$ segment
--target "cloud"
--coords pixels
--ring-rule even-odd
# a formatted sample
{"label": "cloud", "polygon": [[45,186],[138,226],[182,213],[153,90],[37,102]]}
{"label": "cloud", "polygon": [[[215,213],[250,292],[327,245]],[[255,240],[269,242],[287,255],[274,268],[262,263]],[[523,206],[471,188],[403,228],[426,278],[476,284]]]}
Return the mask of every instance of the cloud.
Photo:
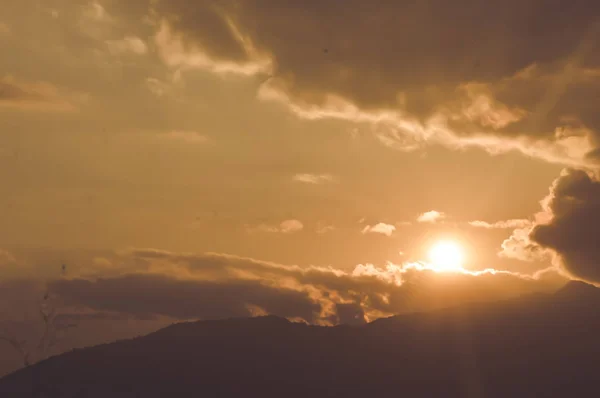
{"label": "cloud", "polygon": [[319,222],[316,227],[315,232],[318,234],[324,234],[332,231],[335,230],[335,226],[326,224],[321,222]]}
{"label": "cloud", "polygon": [[473,221],[469,222],[469,226],[470,225],[477,228],[494,229],[510,229],[525,228],[531,225],[531,221],[526,219],[509,219],[511,220],[498,221],[493,223],[489,223],[484,221]]}
{"label": "cloud", "polygon": [[598,237],[600,236],[600,181],[592,175],[582,170],[567,169],[562,172],[559,178],[555,180],[550,189],[550,193],[542,202],[542,212],[537,217],[536,223],[529,231],[528,237],[530,242],[540,248],[550,250],[556,254],[557,265],[567,274],[576,279],[580,279],[590,282],[600,284],[600,246]]}
{"label": "cloud", "polygon": [[107,40],[106,44],[110,53],[114,55],[118,55],[130,53],[137,55],[143,55],[148,52],[148,48],[146,44],[143,40],[138,37],[132,36],[127,36],[122,39],[116,40]]}
{"label": "cloud", "polygon": [[547,258],[547,252],[544,250],[530,239],[530,235],[533,225],[523,228],[518,228],[514,230],[509,238],[503,241],[499,255],[501,257],[530,262],[535,261],[539,261]]}
{"label": "cloud", "polygon": [[384,223],[379,223],[377,224],[372,226],[366,225],[362,231],[363,234],[372,233],[382,234],[387,236],[391,236],[396,229],[397,228],[393,225]]}
{"label": "cloud", "polygon": [[94,265],[100,267],[112,268],[114,266],[111,262],[111,261],[103,257],[96,257],[92,260]]}
{"label": "cloud", "polygon": [[5,76],[0,79],[0,109],[2,107],[20,110],[30,110],[56,112],[70,112],[76,110],[79,104],[87,99],[85,95],[72,93],[46,82],[28,82],[16,79],[11,76]]}
{"label": "cloud", "polygon": [[[496,300],[536,291],[550,291],[559,287],[565,281],[552,272],[538,273],[535,277],[502,271],[486,270],[475,272],[438,273],[428,268],[425,264],[411,263],[397,265],[390,263],[381,268],[371,264],[357,265],[353,271],[345,271],[331,267],[285,265],[248,258],[216,253],[199,254],[170,252],[150,249],[132,249],[114,255],[121,266],[112,270],[114,274],[106,275],[106,266],[91,263],[85,273],[88,277],[76,277],[54,281],[50,289],[70,306],[111,314],[125,313],[138,318],[148,319],[157,315],[178,319],[203,319],[260,314],[271,314],[323,324],[346,322],[358,323],[393,314],[440,308],[467,302]],[[90,276],[93,269],[98,271],[97,276]]]}
{"label": "cloud", "polygon": [[280,225],[280,231],[283,233],[292,233],[301,231],[304,227],[302,223],[300,221],[293,219],[290,220],[287,220],[283,221]]}
{"label": "cloud", "polygon": [[247,228],[251,232],[255,232],[280,233],[289,234],[299,232],[303,230],[304,226],[302,222],[298,220],[294,219],[288,219],[290,220],[285,220],[278,225],[261,224],[255,227]]}
{"label": "cloud", "polygon": [[[241,34],[221,16],[215,12],[213,7],[203,8],[203,14],[197,11],[194,12],[198,23],[205,22],[206,36],[202,37],[196,36],[201,42],[190,41],[186,34],[175,32],[168,23],[162,23],[160,29],[155,37],[155,43],[160,57],[170,67],[178,68],[205,69],[218,74],[234,74],[250,76],[260,73],[268,73],[271,69],[270,60],[257,52],[249,42],[245,41]],[[214,41],[210,35],[223,35],[218,40],[227,37],[226,42],[221,42],[225,50],[235,48],[244,54],[244,60],[234,56],[232,60],[219,57],[218,51],[214,53],[205,51],[205,44]],[[228,43],[229,39],[238,44]],[[201,2],[198,7],[204,7]],[[216,29],[211,33],[210,28]]]}
{"label": "cloud", "polygon": [[422,223],[435,223],[442,220],[446,218],[446,216],[444,213],[433,210],[429,211],[422,214],[417,217],[417,222]]}
{"label": "cloud", "polygon": [[253,227],[247,227],[248,232],[252,233],[255,232],[277,233],[281,231],[280,230],[278,226],[271,225],[265,224],[260,224],[260,225]]}
{"label": "cloud", "polygon": [[[109,14],[105,7],[97,1],[92,1],[81,7],[77,24],[79,31],[84,35],[94,40],[102,40],[102,41],[114,31],[115,18]],[[58,11],[56,15],[58,17]]]}
{"label": "cloud", "polygon": [[96,1],[92,1],[85,6],[82,11],[82,15],[86,18],[92,20],[100,21],[104,21],[111,20],[111,18],[104,7],[100,3]]}
{"label": "cloud", "polygon": [[332,182],[334,179],[332,175],[328,174],[296,174],[293,178],[294,181],[303,183],[312,184],[323,184],[328,182]]}
{"label": "cloud", "polygon": [[245,280],[230,281],[226,283],[220,282],[172,279],[164,275],[130,275],[111,279],[59,281],[53,285],[53,290],[63,298],[73,303],[85,303],[96,310],[126,312],[137,316],[162,315],[180,319],[207,319],[250,316],[249,306],[258,307],[270,314],[303,319],[313,322],[320,309],[317,303],[311,300],[307,292],[279,288],[263,284],[259,281]]}
{"label": "cloud", "polygon": [[146,78],[146,85],[149,91],[153,93],[156,97],[161,97],[171,92],[172,88],[169,84],[165,82],[155,78]]}
{"label": "cloud", "polygon": [[517,150],[527,155],[571,165],[589,164],[594,161],[589,155],[600,143],[600,122],[592,100],[600,87],[600,58],[597,54],[600,25],[596,19],[598,4],[590,0],[560,6],[534,0],[493,3],[482,0],[461,0],[457,3],[437,0],[415,5],[399,2],[364,7],[363,3],[311,2],[299,11],[292,0],[282,0],[275,7],[254,1],[234,2],[162,0],[153,8],[160,27],[155,38],[162,58],[168,66],[201,68],[217,73],[233,73],[267,79],[261,86],[260,97],[282,102],[300,116],[311,119],[334,118],[376,125],[377,135],[384,144],[408,151],[432,143],[441,143],[453,148],[477,146],[494,153]]}

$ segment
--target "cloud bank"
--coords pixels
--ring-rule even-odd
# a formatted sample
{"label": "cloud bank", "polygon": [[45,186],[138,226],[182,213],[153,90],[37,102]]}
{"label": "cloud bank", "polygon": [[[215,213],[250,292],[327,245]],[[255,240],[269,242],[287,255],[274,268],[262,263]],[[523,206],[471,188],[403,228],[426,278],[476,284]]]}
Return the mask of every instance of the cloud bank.
{"label": "cloud bank", "polygon": [[377,134],[383,143],[402,149],[413,149],[432,142],[454,147],[479,146],[493,153],[516,150],[528,155],[575,166],[590,165],[596,163],[600,134],[600,122],[592,100],[600,88],[599,23],[596,17],[599,5],[592,0],[562,4],[531,0],[496,3],[480,0],[463,0],[451,3],[439,0],[416,4],[394,2],[365,6],[363,2],[310,2],[300,7],[291,0],[281,1],[274,5],[251,0],[237,1],[203,1],[161,0],[152,7],[157,29],[155,41],[164,62],[174,68],[199,68],[222,74],[266,77],[260,95],[264,98],[283,102],[302,118],[336,118],[378,125]]}
{"label": "cloud bank", "polygon": [[133,249],[107,256],[101,263],[92,259],[71,269],[70,276],[51,282],[51,291],[80,313],[122,314],[139,319],[159,317],[183,320],[246,316],[261,314],[272,314],[318,324],[336,324],[342,322],[361,322],[395,314],[446,307],[467,302],[492,301],[536,291],[549,291],[557,288],[566,281],[553,272],[530,276],[501,271],[487,270],[472,272],[439,273],[434,271],[425,264],[411,263],[400,265],[389,263],[383,268],[370,264],[357,265],[353,271],[345,271],[331,267],[285,265],[230,255],[213,253],[200,254],[178,253],[146,249]]}

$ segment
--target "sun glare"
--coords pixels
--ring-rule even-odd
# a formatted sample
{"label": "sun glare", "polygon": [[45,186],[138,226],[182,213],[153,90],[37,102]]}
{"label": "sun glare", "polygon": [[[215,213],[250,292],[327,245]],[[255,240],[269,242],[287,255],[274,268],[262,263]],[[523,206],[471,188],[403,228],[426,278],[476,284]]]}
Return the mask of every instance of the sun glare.
{"label": "sun glare", "polygon": [[462,248],[454,242],[450,241],[442,241],[437,243],[429,250],[428,256],[432,267],[437,271],[442,272],[459,270],[462,268],[463,258]]}

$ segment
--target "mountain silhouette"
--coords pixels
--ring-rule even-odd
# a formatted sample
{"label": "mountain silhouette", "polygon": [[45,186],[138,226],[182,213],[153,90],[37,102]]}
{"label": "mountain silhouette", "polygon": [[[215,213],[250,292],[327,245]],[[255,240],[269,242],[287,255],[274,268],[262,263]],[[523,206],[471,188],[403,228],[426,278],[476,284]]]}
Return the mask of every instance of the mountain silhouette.
{"label": "mountain silhouette", "polygon": [[49,359],[0,379],[0,397],[172,397],[479,397],[583,397],[597,394],[600,363],[600,288],[573,281],[554,294],[536,294],[494,303],[468,305],[425,313],[411,314],[382,319],[364,325],[327,327],[306,325],[271,316],[255,318],[208,321],[175,324],[145,336],[73,351]]}
{"label": "mountain silhouette", "polygon": [[557,292],[556,295],[565,298],[575,299],[577,300],[588,299],[590,303],[600,299],[600,295],[598,295],[599,289],[589,284],[579,281],[570,281]]}

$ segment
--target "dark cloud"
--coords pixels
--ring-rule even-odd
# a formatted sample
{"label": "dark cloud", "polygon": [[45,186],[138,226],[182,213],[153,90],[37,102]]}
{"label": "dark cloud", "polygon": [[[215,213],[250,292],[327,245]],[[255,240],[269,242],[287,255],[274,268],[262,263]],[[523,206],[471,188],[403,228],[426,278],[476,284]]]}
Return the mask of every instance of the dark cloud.
{"label": "dark cloud", "polygon": [[[163,57],[173,65],[184,64],[218,70],[217,63],[245,65],[256,73],[272,73],[271,88],[287,96],[297,105],[314,106],[307,113],[315,113],[331,104],[332,94],[356,105],[358,109],[337,108],[337,115],[346,113],[346,117],[355,119],[357,111],[374,114],[386,110],[395,130],[391,137],[400,142],[405,135],[417,135],[419,139],[439,139],[504,149],[516,149],[555,161],[583,161],[585,153],[598,144],[600,122],[594,108],[600,89],[599,6],[595,0],[568,2],[534,0],[499,2],[478,0],[411,2],[348,2],[336,1],[299,3],[287,0],[271,4],[253,0],[231,1],[175,1],[158,1],[155,10],[160,19],[167,21],[170,31],[162,31]],[[482,135],[512,140],[510,144],[483,139]],[[181,38],[181,46],[166,46],[170,39]],[[437,130],[424,122],[435,116]],[[270,60],[270,71],[264,69],[265,59]],[[567,136],[582,138],[564,141]]]}
{"label": "dark cloud", "polygon": [[595,283],[600,283],[600,242],[599,238],[600,230],[600,182],[589,174],[580,170],[566,170],[561,175],[552,185],[549,196],[542,202],[545,211],[550,218],[548,222],[539,223],[531,230],[530,237],[531,241],[545,248],[551,249],[558,254],[561,265],[567,273],[576,278]]}
{"label": "dark cloud", "polygon": [[[328,88],[363,105],[378,106],[396,104],[398,91],[432,85],[457,84],[473,81],[489,81],[511,76],[520,70],[535,63],[549,64],[569,57],[582,43],[596,19],[598,5],[592,0],[569,4],[536,0],[493,3],[477,0],[466,0],[450,3],[441,0],[409,3],[375,3],[330,1],[302,3],[283,1],[267,5],[263,2],[250,0],[217,2],[207,0],[190,3],[182,1],[161,1],[157,8],[174,26],[191,40],[196,39],[202,49],[228,59],[250,61],[244,58],[244,44],[229,26],[232,21],[256,46],[272,52],[277,62],[277,73],[293,75],[298,86],[308,91],[322,92],[321,83],[329,81]],[[345,69],[351,69],[345,80],[338,74]],[[328,48],[327,56],[323,55],[322,48]],[[339,79],[328,80],[337,74]],[[371,84],[380,81],[386,84]]]}
{"label": "dark cloud", "polygon": [[[492,270],[468,273],[437,273],[418,264],[388,265],[382,267],[366,264],[347,271],[328,267],[286,265],[218,253],[176,253],[151,249],[133,249],[115,253],[101,252],[76,252],[72,254],[51,252],[46,256],[39,250],[28,256],[19,251],[19,258],[26,258],[29,263],[58,264],[55,272],[46,272],[44,278],[50,281],[52,296],[60,306],[60,317],[66,322],[134,320],[171,319],[203,319],[271,314],[321,324],[356,323],[394,314],[433,309],[477,301],[493,301],[531,292],[555,290],[565,281],[554,272],[537,277]],[[25,310],[35,318],[40,299],[46,288],[42,280],[8,280],[0,284],[0,314],[15,320]],[[60,262],[53,257],[58,257],[68,265],[68,273],[60,276]],[[29,270],[35,272],[35,266],[31,264]]]}
{"label": "dark cloud", "polygon": [[[493,273],[487,272],[468,274],[439,274],[413,264],[397,265],[389,264],[383,269],[370,264],[357,266],[350,272],[328,267],[304,267],[284,265],[247,258],[216,253],[198,254],[182,254],[151,250],[134,250],[128,253],[141,267],[144,262],[144,269],[164,267],[165,272],[178,273],[182,271],[212,279],[227,279],[237,277],[250,278],[280,285],[302,289],[309,287],[314,288],[313,296],[325,298],[324,303],[331,300],[342,302],[355,301],[365,306],[365,311],[373,310],[391,314],[414,309],[432,308],[444,303],[458,303],[465,301],[476,300],[482,289],[492,292],[491,299],[519,290],[523,292],[547,285],[543,283],[536,287],[536,281],[526,276],[502,272]],[[486,299],[484,294],[479,298]],[[173,264],[179,265],[173,269]]]}
{"label": "dark cloud", "polygon": [[71,304],[109,313],[123,312],[142,318],[158,315],[177,319],[216,318],[272,314],[314,323],[355,323],[393,314],[451,306],[466,302],[496,300],[535,291],[552,290],[564,282],[558,277],[542,279],[504,272],[484,271],[479,273],[441,274],[409,264],[399,266],[390,264],[384,269],[369,265],[359,265],[351,272],[325,267],[308,267],[290,266],[223,254],[181,254],[155,250],[129,250],[109,260],[120,263],[119,267],[110,268],[105,265],[97,269],[98,276],[94,276],[94,263],[77,272],[87,278],[64,279],[53,283],[54,291]]}
{"label": "dark cloud", "polygon": [[256,281],[234,281],[222,283],[216,283],[208,281],[178,280],[158,275],[129,275],[110,279],[58,281],[53,284],[52,290],[68,302],[82,304],[97,310],[125,312],[139,316],[146,316],[154,314],[163,315],[178,319],[207,319],[252,316],[250,306],[256,306],[271,314],[293,318],[301,318],[312,323],[320,308],[306,293],[287,289],[279,289],[262,284]]}

